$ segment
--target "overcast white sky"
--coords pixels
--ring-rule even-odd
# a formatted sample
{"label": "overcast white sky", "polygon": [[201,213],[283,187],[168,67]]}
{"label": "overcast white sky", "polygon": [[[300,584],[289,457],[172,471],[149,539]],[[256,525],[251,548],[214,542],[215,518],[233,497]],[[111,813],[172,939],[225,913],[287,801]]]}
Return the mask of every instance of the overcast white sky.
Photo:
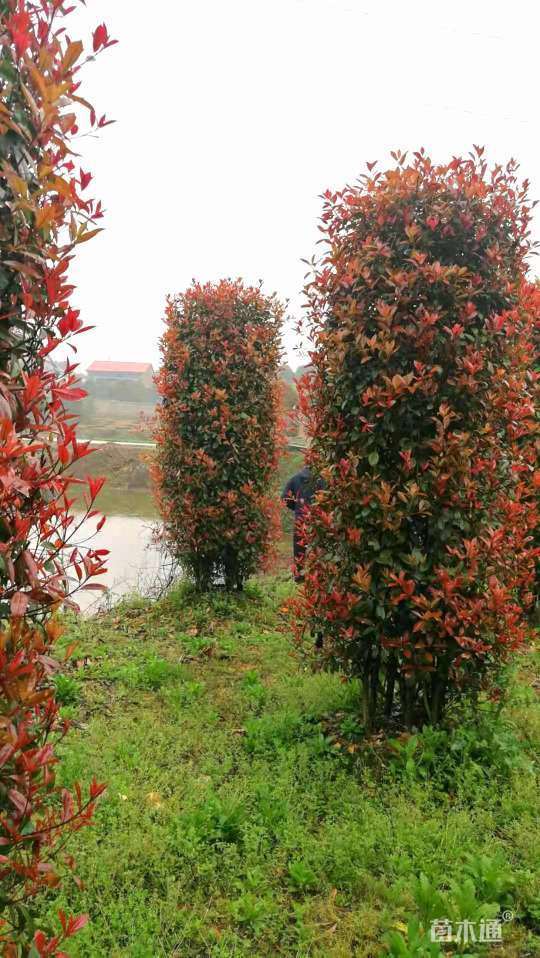
{"label": "overcast white sky", "polygon": [[[426,148],[437,161],[469,150],[473,142],[484,145],[493,163],[515,156],[532,185],[532,196],[540,197],[538,54],[540,19],[538,0],[453,0],[201,0],[88,0],[87,12],[77,15],[82,32],[104,20],[119,42],[86,69],[83,93],[117,122],[94,140],[83,138],[79,143],[83,168],[95,172],[94,191],[105,202],[107,231],[79,250],[72,276],[78,287],[75,298],[85,320],[97,328],[79,339],[79,356],[83,370],[94,358],[156,362],[166,293],[182,290],[194,278],[202,281],[241,276],[251,284],[263,278],[265,289],[290,301],[289,312],[295,318],[301,311],[304,259],[315,251],[321,191],[353,181],[368,160],[389,161],[389,150]],[[292,367],[300,364],[291,327],[284,338]],[[73,15],[70,34],[77,36]]]}

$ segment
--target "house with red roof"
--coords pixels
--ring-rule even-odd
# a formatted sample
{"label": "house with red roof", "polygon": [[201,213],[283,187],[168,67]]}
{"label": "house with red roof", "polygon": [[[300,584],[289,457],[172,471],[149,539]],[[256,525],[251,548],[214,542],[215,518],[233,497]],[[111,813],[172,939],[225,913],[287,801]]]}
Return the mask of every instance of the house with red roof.
{"label": "house with red roof", "polygon": [[87,369],[88,385],[103,383],[116,383],[120,384],[135,383],[147,389],[152,389],[153,385],[154,370],[151,363],[122,362],[110,361],[94,361]]}

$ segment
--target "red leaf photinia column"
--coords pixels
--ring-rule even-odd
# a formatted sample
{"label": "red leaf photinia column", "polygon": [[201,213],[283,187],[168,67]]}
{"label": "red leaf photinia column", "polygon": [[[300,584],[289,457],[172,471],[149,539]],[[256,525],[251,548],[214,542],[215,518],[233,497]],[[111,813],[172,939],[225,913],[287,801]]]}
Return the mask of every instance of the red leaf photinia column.
{"label": "red leaf photinia column", "polygon": [[370,169],[354,186],[325,194],[322,221],[326,250],[307,286],[312,369],[303,382],[302,403],[312,441],[311,464],[327,483],[310,518],[304,588],[297,605],[298,634],[321,633],[325,663],[362,680],[365,726],[396,719],[406,724],[440,721],[447,704],[468,690],[492,687],[499,667],[528,640],[525,612],[531,601],[537,557],[533,539],[538,520],[533,477],[537,462],[536,379],[532,332],[539,313],[527,275],[530,209],[526,183],[518,181],[515,162],[489,170],[481,151],[437,166],[421,150],[410,159],[395,153],[396,166],[382,173]]}
{"label": "red leaf photinia column", "polygon": [[279,509],[273,488],[282,436],[278,374],[281,354],[280,342],[283,308],[274,296],[264,296],[259,288],[245,287],[241,281],[223,280],[217,284],[195,285],[167,302],[166,329],[161,342],[163,363],[157,382],[162,401],[159,411],[157,433],[158,454],[154,474],[166,540],[172,552],[203,590],[222,579],[227,589],[241,588],[245,579],[263,565],[279,529]]}

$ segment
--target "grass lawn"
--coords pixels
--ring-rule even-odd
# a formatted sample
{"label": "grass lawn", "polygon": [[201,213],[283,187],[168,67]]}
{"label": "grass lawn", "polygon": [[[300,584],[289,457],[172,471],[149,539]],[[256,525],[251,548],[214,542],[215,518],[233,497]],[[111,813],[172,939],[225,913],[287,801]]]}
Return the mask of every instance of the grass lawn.
{"label": "grass lawn", "polygon": [[[80,891],[70,879],[42,903],[43,917],[52,921],[59,906],[71,913],[89,912],[92,921],[70,944],[70,954],[86,958],[179,956],[317,956],[321,958],[386,955],[493,954],[523,958],[540,954],[540,826],[537,785],[540,733],[540,657],[530,655],[510,678],[510,699],[499,720],[488,706],[477,718],[463,717],[453,730],[414,737],[392,749],[378,740],[365,742],[358,721],[358,691],[335,676],[313,673],[294,653],[282,607],[292,588],[284,575],[251,584],[242,598],[196,598],[183,586],[156,605],[133,599],[102,618],[70,624],[64,640],[80,639],[71,668],[57,679],[58,692],[76,726],[64,743],[61,770],[64,782],[87,782],[93,774],[109,785],[92,828],[84,830],[70,842],[85,887]],[[504,909],[514,916],[502,926],[503,944],[414,947],[413,940],[435,918],[470,919],[476,932]]]}

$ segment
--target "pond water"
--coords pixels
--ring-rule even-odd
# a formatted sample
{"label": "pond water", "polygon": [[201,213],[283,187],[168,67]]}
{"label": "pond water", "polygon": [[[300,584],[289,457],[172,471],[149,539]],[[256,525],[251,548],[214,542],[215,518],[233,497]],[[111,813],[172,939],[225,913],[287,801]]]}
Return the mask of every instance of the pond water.
{"label": "pond water", "polygon": [[[109,550],[106,573],[93,581],[101,583],[107,588],[107,592],[93,591],[80,591],[74,597],[84,615],[91,615],[116,603],[121,597],[131,593],[155,596],[158,586],[163,586],[170,578],[171,559],[153,541],[153,529],[159,521],[154,517],[107,513],[107,519],[99,534],[95,534],[96,519],[83,523],[77,534],[77,540],[82,541],[88,536],[91,547]],[[291,536],[288,530],[281,538],[276,568],[289,568],[291,560]]]}
{"label": "pond water", "polygon": [[[94,535],[96,520],[85,523],[76,538],[80,542],[88,536],[93,547],[109,550],[107,573],[94,581],[102,583],[109,590],[105,594],[97,591],[79,592],[75,597],[83,613],[87,615],[113,604],[128,593],[155,594],[156,583],[166,581],[171,561],[152,543],[152,528],[159,520],[149,481],[141,481],[141,464],[145,469],[148,463],[143,459],[137,445],[110,442],[94,452],[93,468],[95,475],[102,475],[108,478],[96,501],[96,508],[108,517],[99,535]],[[304,459],[302,451],[294,446],[281,461],[279,475],[276,479],[276,489],[281,489],[287,477],[299,469]],[[289,568],[291,557],[291,514],[284,509],[283,533],[278,563],[280,568]],[[136,473],[142,485],[132,486],[130,481]]]}
{"label": "pond water", "polygon": [[[91,614],[101,607],[113,604],[122,596],[132,592],[148,593],[156,582],[159,574],[164,572],[165,560],[161,550],[154,545],[152,539],[152,520],[135,516],[109,515],[102,529],[91,544],[109,550],[110,554],[107,560],[107,573],[94,581],[103,583],[108,591],[104,594],[95,591],[79,592],[75,598],[84,614]],[[95,519],[88,524],[89,534],[95,529]],[[86,524],[82,525],[80,538],[82,539]]]}

